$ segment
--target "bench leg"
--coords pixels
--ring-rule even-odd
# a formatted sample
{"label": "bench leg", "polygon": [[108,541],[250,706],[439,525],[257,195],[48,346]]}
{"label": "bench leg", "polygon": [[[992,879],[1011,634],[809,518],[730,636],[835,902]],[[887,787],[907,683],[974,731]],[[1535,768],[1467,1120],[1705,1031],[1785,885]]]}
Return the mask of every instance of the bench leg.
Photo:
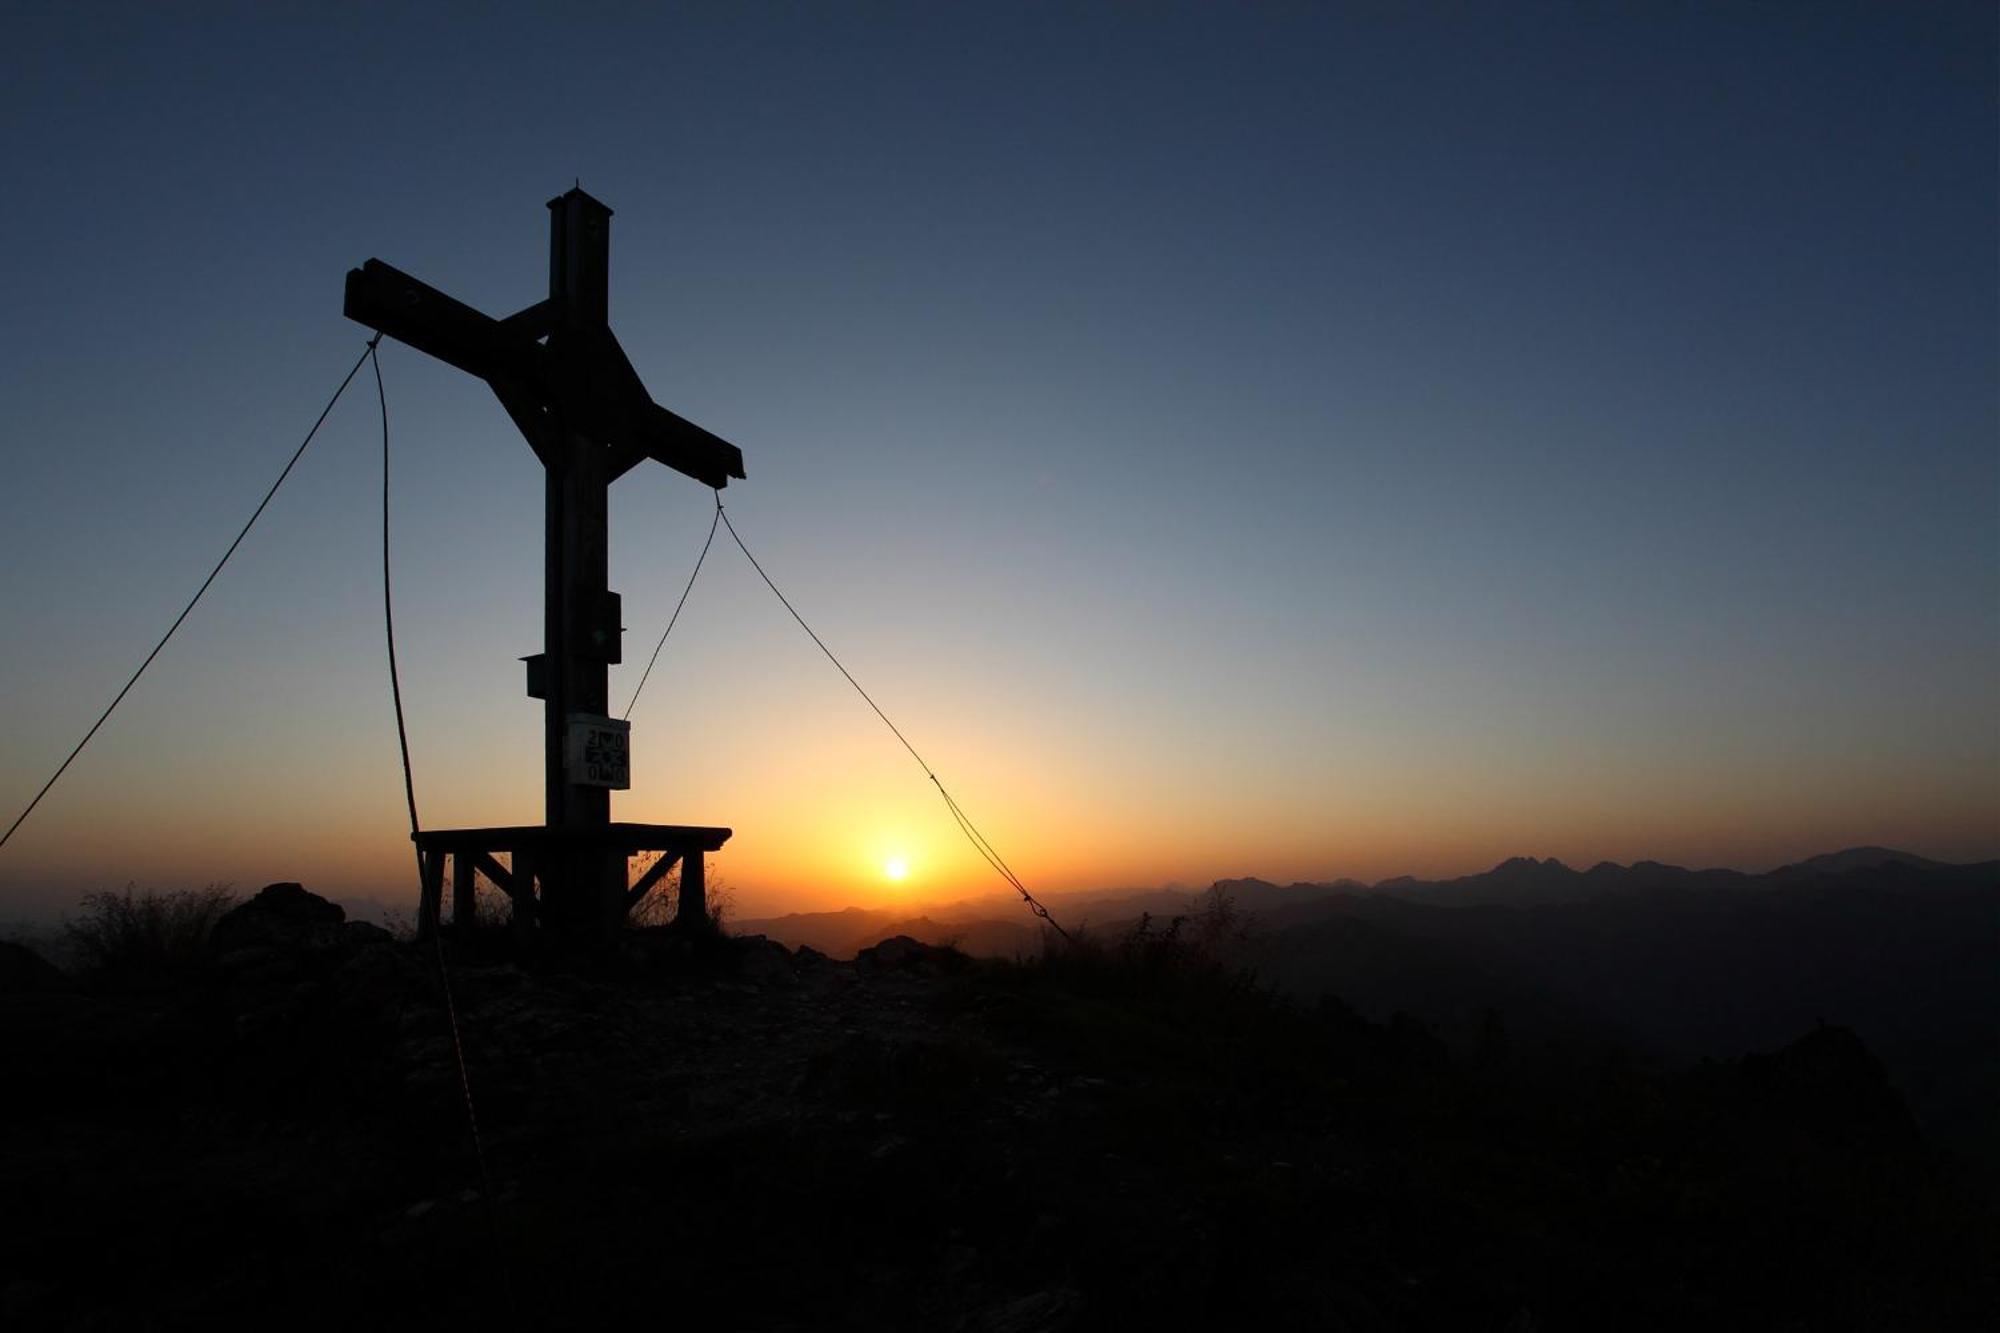
{"label": "bench leg", "polygon": [[679,898],[674,924],[682,929],[706,930],[709,925],[705,889],[704,853],[696,848],[686,852],[682,859]]}
{"label": "bench leg", "polygon": [[441,850],[419,854],[422,872],[418,921],[418,938],[427,940],[433,938],[438,930],[443,887],[444,854]]}
{"label": "bench leg", "polygon": [[531,855],[523,850],[515,850],[510,857],[511,865],[510,878],[511,924],[517,940],[525,942],[532,931],[535,913],[534,887],[537,868]]}
{"label": "bench leg", "polygon": [[456,932],[462,937],[470,934],[476,923],[476,890],[475,883],[476,863],[472,854],[462,851],[453,853],[452,897],[453,901],[453,919]]}
{"label": "bench leg", "polygon": [[600,943],[607,944],[613,941],[625,923],[629,873],[628,860],[622,853],[602,851],[591,858],[591,865],[597,885],[596,919]]}

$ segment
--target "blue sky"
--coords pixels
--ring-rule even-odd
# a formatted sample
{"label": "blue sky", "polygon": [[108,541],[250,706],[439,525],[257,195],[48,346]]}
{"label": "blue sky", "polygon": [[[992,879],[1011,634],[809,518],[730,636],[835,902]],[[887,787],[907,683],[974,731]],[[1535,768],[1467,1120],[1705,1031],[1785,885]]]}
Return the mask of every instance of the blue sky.
{"label": "blue sky", "polygon": [[[547,199],[577,179],[614,208],[612,322],[655,397],[743,446],[750,476],[728,499],[758,554],[1035,884],[1460,872],[1512,853],[1759,865],[1866,840],[1957,858],[2000,855],[2000,452],[1996,452],[1996,32],[1988,5],[1908,6],[792,6],[209,9],[66,7],[17,16],[0,66],[12,208],[0,385],[11,480],[0,497],[1,791],[18,809],[158,634],[260,494],[366,335],[338,315],[343,271],[376,255],[498,315],[543,294]],[[348,400],[232,567],[103,735],[0,858],[0,888],[25,902],[105,884],[301,878],[352,894],[400,894],[404,847],[380,637],[372,404]],[[630,817],[733,825],[722,872],[752,908],[868,899],[884,848],[913,855],[912,893],[971,891],[977,871],[913,769],[732,553],[716,553],[636,718]],[[537,818],[539,732],[514,659],[539,647],[539,468],[482,385],[391,344],[400,625],[427,821],[486,825]],[[707,529],[704,488],[652,467],[614,492],[613,585],[625,595],[628,659],[644,659]]]}

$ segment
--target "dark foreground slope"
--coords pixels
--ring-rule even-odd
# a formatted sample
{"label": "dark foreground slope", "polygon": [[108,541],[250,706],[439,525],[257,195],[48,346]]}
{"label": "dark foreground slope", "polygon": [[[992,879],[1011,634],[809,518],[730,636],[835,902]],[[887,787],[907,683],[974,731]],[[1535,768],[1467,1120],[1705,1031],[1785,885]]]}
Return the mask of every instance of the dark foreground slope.
{"label": "dark foreground slope", "polygon": [[[1270,948],[1261,973],[1306,997],[1330,989],[1373,1017],[1401,1008],[1462,1032],[1488,1008],[1503,1013],[1516,1036],[1598,1027],[1677,1058],[1733,1057],[1780,1044],[1821,1022],[1853,1028],[1887,1067],[1929,1136],[1980,1161],[1990,1184],[2000,1183],[2000,865],[1947,866],[1869,849],[1856,849],[1757,877],[1653,865],[1571,872],[1555,863],[1514,862],[1480,877],[1402,894],[1337,894],[1261,913]],[[1497,899],[1502,890],[1523,894],[1520,904]],[[1900,859],[1862,865],[1871,853]]]}
{"label": "dark foreground slope", "polygon": [[52,988],[42,973],[0,999],[0,1030],[12,1076],[0,1143],[0,1282],[8,1327],[567,1327],[635,1317],[712,1329],[1434,1329],[1978,1327],[1991,1307],[1994,1221],[1927,1148],[1869,1053],[1845,1029],[1821,1028],[1770,1054],[1667,1076],[1609,1052],[1569,1069],[1517,1069],[1502,1045],[1460,1058],[1413,1025],[1372,1025],[1334,1002],[1303,1011],[1256,992],[1172,938],[1149,936],[1027,964],[985,963],[899,940],[842,965],[756,939],[697,945],[642,931],[609,960],[509,962],[470,940],[446,945],[491,1189],[475,1159],[433,952],[324,922],[287,938],[256,940],[135,994]]}

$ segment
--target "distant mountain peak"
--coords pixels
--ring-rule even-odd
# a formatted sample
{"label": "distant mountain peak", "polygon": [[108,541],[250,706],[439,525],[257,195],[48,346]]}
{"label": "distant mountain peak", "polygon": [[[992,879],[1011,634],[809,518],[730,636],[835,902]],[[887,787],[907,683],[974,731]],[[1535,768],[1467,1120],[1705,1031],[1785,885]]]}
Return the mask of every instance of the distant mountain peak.
{"label": "distant mountain peak", "polygon": [[1253,893],[1276,890],[1278,886],[1270,881],[1254,876],[1238,878],[1215,880],[1210,887],[1210,892],[1235,893]]}
{"label": "distant mountain peak", "polygon": [[1940,863],[1906,851],[1870,845],[1817,855],[1777,868],[1772,875],[1839,874],[1855,870],[1872,869],[1895,861],[1921,868],[1937,867]]}
{"label": "distant mountain peak", "polygon": [[1559,873],[1574,873],[1560,860],[1552,857],[1539,861],[1531,856],[1519,856],[1509,858],[1495,866],[1488,874],[1505,875]]}

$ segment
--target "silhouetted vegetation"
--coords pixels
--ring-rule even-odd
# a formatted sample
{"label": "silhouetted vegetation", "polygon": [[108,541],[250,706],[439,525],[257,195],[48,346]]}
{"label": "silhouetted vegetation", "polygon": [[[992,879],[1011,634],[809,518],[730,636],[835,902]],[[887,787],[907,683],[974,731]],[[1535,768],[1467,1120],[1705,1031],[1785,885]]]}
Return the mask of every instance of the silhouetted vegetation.
{"label": "silhouetted vegetation", "polygon": [[209,938],[217,922],[238,901],[227,886],[210,885],[200,889],[135,892],[131,885],[121,892],[97,892],[84,895],[78,915],[64,923],[63,939],[80,972],[95,984],[116,987],[166,984],[202,966],[209,958]]}
{"label": "silhouetted vegetation", "polygon": [[1059,976],[1074,987],[1162,998],[1196,992],[1239,990],[1254,984],[1255,974],[1244,961],[1244,945],[1250,935],[1250,921],[1228,894],[1218,889],[1205,893],[1189,910],[1161,921],[1148,912],[1120,931],[1105,931],[1079,927],[1067,939],[1052,931],[1044,932],[1041,955],[1032,962],[1033,968]]}
{"label": "silhouetted vegetation", "polygon": [[[636,928],[654,928],[670,926],[674,922],[679,906],[679,874],[676,870],[631,910],[627,917],[627,925]],[[735,893],[724,877],[710,872],[705,889],[706,914],[713,932],[722,934],[733,911]],[[643,865],[635,868],[634,875],[644,869]]]}

